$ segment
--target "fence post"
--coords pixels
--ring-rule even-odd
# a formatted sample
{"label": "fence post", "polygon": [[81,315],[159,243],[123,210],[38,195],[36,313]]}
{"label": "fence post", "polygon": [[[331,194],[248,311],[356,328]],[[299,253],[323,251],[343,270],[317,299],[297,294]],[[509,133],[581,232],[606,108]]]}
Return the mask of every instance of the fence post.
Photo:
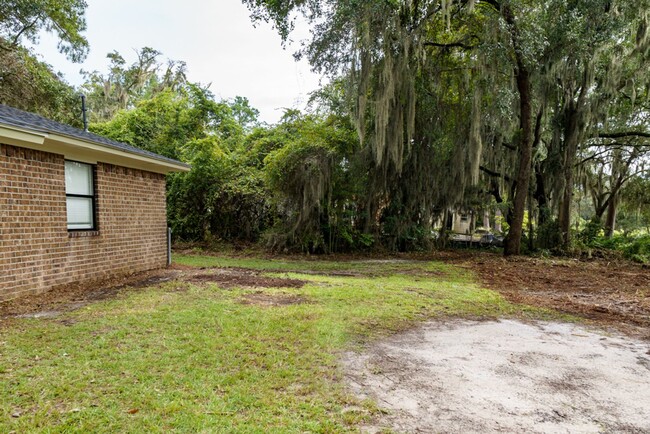
{"label": "fence post", "polygon": [[172,231],[171,227],[168,227],[167,240],[167,265],[170,266],[172,262],[171,245],[172,235]]}

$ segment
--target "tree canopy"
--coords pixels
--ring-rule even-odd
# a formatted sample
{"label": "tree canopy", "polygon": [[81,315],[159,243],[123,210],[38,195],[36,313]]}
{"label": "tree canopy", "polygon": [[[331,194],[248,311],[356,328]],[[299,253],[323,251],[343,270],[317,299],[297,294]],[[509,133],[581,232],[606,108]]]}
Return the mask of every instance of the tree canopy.
{"label": "tree canopy", "polygon": [[58,39],[58,49],[72,61],[78,62],[84,59],[88,51],[88,42],[82,33],[86,30],[85,16],[86,2],[82,0],[8,0],[0,2],[0,103],[39,113],[50,118],[79,126],[80,110],[74,107],[78,105],[74,89],[70,86],[46,63],[25,47],[25,41],[36,43],[41,31],[54,33]]}
{"label": "tree canopy", "polygon": [[58,49],[72,61],[78,62],[84,59],[88,51],[88,42],[82,34],[86,29],[85,12],[87,5],[86,0],[5,0],[0,3],[0,50],[7,51],[14,50],[22,46],[24,39],[34,42],[38,39],[39,31],[53,32],[58,38]]}
{"label": "tree canopy", "polygon": [[[637,128],[647,132],[647,124],[640,126],[638,120],[647,118],[647,102],[649,45],[647,0],[612,2],[605,0],[547,1],[504,0],[448,1],[380,0],[280,1],[244,0],[251,10],[253,19],[271,21],[285,40],[300,15],[314,26],[313,36],[298,55],[306,55],[316,70],[347,80],[349,102],[360,140],[374,156],[371,196],[368,201],[371,214],[386,212],[397,205],[406,221],[430,220],[435,211],[460,207],[486,193],[504,205],[510,227],[505,253],[519,254],[525,215],[532,211],[538,215],[538,224],[545,224],[554,213],[564,245],[569,244],[576,166],[589,137],[607,134],[613,125],[625,132]],[[536,200],[537,209],[525,206]],[[401,192],[389,186],[402,185]]]}
{"label": "tree canopy", "polygon": [[177,240],[263,242],[274,249],[325,252],[384,248],[392,250],[424,249],[447,242],[453,213],[472,214],[472,230],[481,223],[504,230],[506,255],[532,249],[566,251],[601,236],[614,237],[618,223],[626,235],[647,226],[647,199],[643,194],[650,166],[650,63],[649,0],[299,0],[242,0],[251,10],[252,19],[270,21],[287,42],[298,18],[312,25],[312,35],[295,55],[307,57],[314,69],[329,77],[329,83],[313,94],[305,111],[287,110],[278,125],[259,123],[259,113],[244,96],[219,101],[207,85],[189,82],[185,62],[166,59],[156,48],[142,47],[131,64],[117,51],[108,54],[106,71],[84,71],[85,82],[75,90],[21,45],[21,40],[32,39],[43,29],[59,34],[62,50],[76,61],[85,53],[83,2],[11,2],[0,7],[0,99],[6,103],[79,125],[78,92],[86,93],[93,132],[193,164],[192,172],[168,177],[169,218]]}

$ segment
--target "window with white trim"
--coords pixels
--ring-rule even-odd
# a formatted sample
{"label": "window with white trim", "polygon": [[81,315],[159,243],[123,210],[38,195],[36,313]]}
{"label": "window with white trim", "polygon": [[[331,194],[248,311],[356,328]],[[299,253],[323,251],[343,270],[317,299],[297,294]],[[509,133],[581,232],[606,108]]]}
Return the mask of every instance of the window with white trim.
{"label": "window with white trim", "polygon": [[67,227],[69,231],[90,230],[96,230],[95,211],[94,165],[66,160],[65,165],[66,197],[67,219]]}

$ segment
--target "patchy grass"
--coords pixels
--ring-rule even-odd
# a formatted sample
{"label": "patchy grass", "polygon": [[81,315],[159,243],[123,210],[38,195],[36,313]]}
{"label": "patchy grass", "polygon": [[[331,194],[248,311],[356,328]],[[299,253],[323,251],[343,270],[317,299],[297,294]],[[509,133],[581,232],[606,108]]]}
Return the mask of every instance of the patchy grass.
{"label": "patchy grass", "polygon": [[[351,432],[376,409],[372,402],[357,402],[344,388],[337,360],[339,352],[374,338],[405,328],[419,320],[445,315],[477,317],[516,316],[543,318],[555,316],[551,312],[509,303],[497,293],[480,288],[465,271],[441,263],[406,261],[357,261],[345,262],[245,259],[224,257],[175,255],[176,263],[197,267],[237,267],[268,271],[269,276],[286,277],[308,281],[302,288],[221,288],[211,283],[197,285],[174,281],[136,292],[122,291],[116,299],[99,302],[54,319],[18,319],[0,332],[0,432],[297,432]],[[249,300],[292,299],[292,303],[258,304]]]}
{"label": "patchy grass", "polygon": [[427,274],[446,273],[458,279],[467,278],[466,274],[456,268],[440,262],[424,261],[414,261],[397,259],[354,261],[337,261],[314,259],[291,260],[287,259],[270,259],[253,257],[212,256],[208,255],[188,255],[174,254],[173,258],[175,263],[195,267],[245,268],[266,271],[287,271],[346,275],[364,275],[371,276],[393,274],[398,273],[402,274],[406,273]]}

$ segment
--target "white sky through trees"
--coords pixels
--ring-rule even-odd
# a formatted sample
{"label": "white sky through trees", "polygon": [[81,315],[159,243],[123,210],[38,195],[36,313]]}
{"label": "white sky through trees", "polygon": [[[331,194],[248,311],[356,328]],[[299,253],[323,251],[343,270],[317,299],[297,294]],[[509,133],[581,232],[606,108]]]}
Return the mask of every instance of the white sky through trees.
{"label": "white sky through trees", "polygon": [[[278,121],[285,108],[304,108],[309,93],[319,87],[319,77],[311,72],[307,61],[295,62],[292,55],[299,45],[298,37],[293,37],[297,42],[283,51],[280,38],[270,25],[261,22],[255,29],[250,19],[248,9],[238,0],[88,0],[87,19],[88,29],[85,33],[90,45],[90,54],[83,64],[74,64],[57,52],[55,37],[44,34],[35,49],[45,61],[61,72],[70,84],[79,85],[83,80],[79,69],[106,73],[108,66],[107,53],[116,50],[130,63],[136,59],[135,50],[147,45],[163,53],[162,60],[167,58],[187,62],[189,81],[211,84],[210,88],[217,97],[232,98],[237,95],[246,96],[259,111],[261,120],[271,123]],[[309,36],[306,29],[302,32],[303,38]]]}

